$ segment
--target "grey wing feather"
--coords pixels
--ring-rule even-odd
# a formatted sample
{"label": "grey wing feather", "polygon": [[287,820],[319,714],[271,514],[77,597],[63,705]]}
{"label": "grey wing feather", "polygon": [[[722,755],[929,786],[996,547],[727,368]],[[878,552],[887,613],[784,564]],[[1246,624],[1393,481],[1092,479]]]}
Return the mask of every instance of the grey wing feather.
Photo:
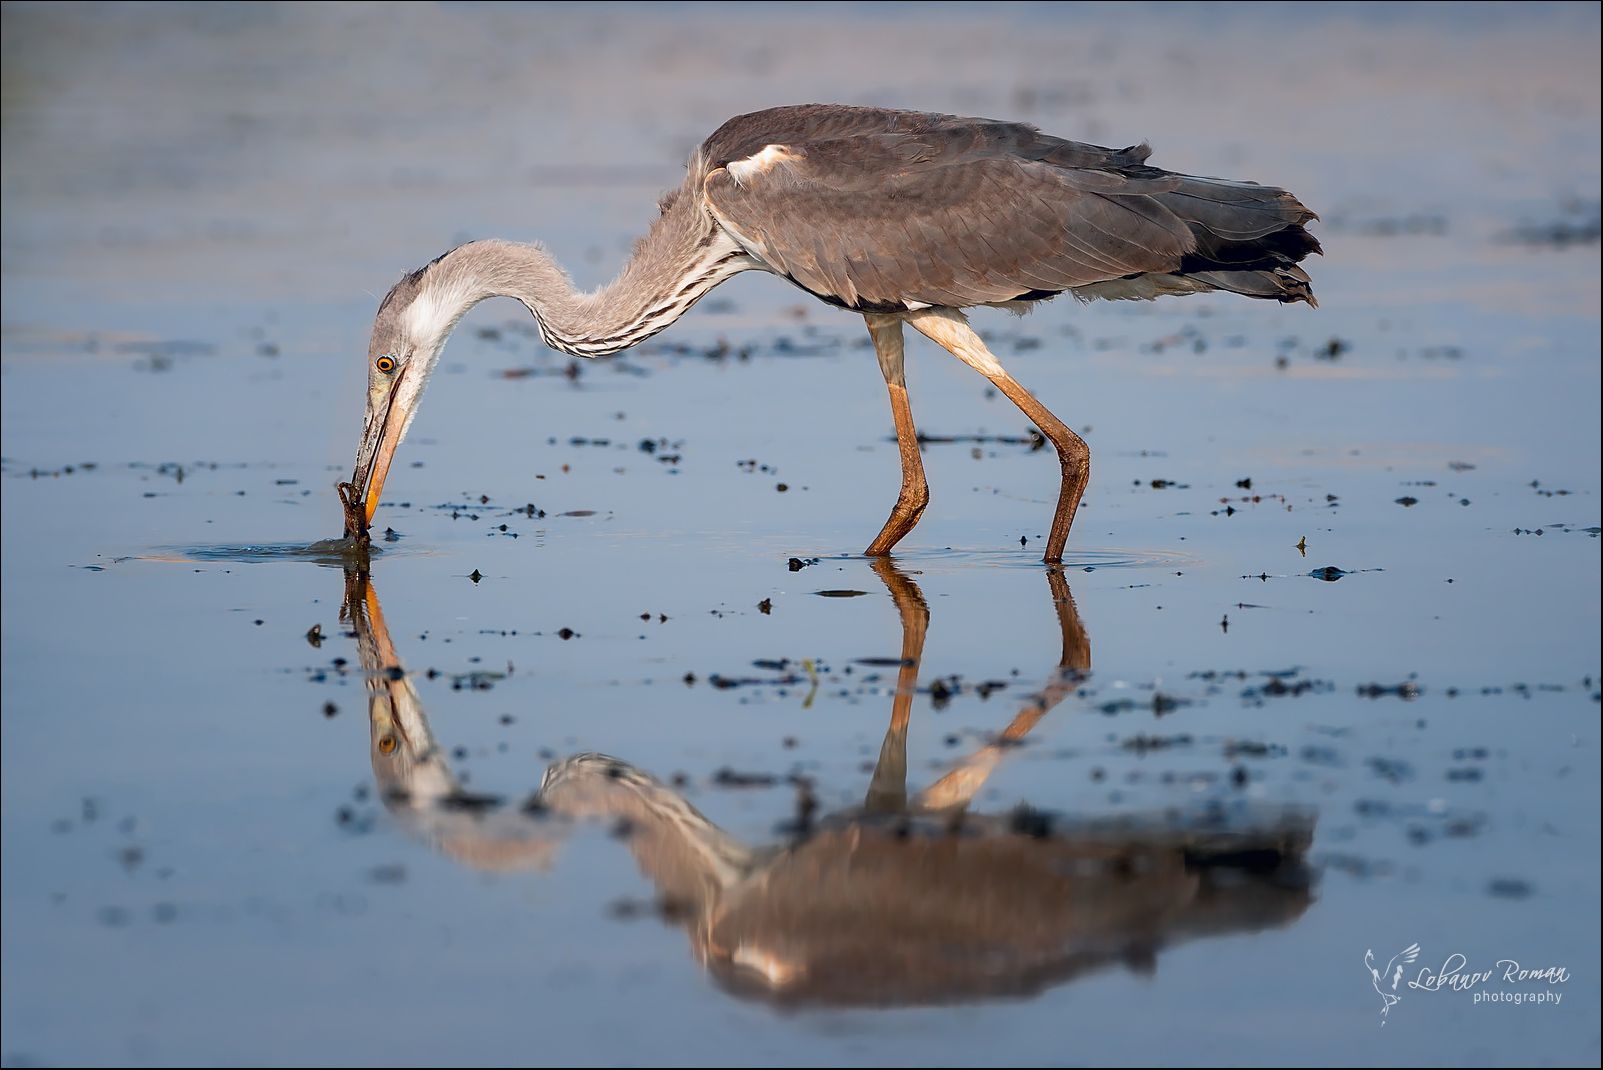
{"label": "grey wing feather", "polygon": [[[729,228],[748,241],[771,267],[828,300],[863,309],[902,308],[909,302],[954,306],[1002,302],[1074,290],[1086,296],[1148,296],[1219,288],[1279,300],[1311,299],[1307,275],[1294,265],[1319,245],[1300,225],[1315,217],[1289,193],[1269,187],[1181,175],[1146,166],[1148,148],[1109,149],[1052,138],[1022,124],[880,109],[814,105],[763,111],[731,120],[702,145],[698,160],[707,204]],[[787,154],[761,174],[738,182],[727,165],[750,159],[770,145],[783,145]]]}

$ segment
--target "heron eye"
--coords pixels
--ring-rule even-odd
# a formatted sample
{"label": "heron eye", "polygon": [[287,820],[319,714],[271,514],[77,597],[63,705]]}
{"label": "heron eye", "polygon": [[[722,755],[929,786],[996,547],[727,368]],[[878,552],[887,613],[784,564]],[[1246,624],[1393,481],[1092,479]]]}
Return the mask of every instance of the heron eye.
{"label": "heron eye", "polygon": [[397,365],[395,358],[390,355],[384,355],[377,358],[375,362],[375,367],[382,373],[388,374],[394,371]]}
{"label": "heron eye", "polygon": [[383,755],[387,756],[395,752],[398,746],[398,739],[392,734],[387,733],[379,738],[378,745],[379,752]]}

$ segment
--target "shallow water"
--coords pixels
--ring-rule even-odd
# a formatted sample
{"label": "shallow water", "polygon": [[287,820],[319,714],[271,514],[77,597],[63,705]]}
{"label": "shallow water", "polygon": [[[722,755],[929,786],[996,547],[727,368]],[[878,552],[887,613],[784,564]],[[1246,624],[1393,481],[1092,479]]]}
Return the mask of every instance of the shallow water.
{"label": "shallow water", "polygon": [[[584,16],[546,9],[96,9],[7,6],[4,17],[3,625],[0,1010],[5,1063],[851,1063],[1595,1064],[1599,1057],[1599,68],[1597,8],[1328,9],[1267,17],[1252,9],[948,12],[935,21],[876,6],[755,14],[625,8]],[[648,346],[568,374],[508,306],[484,304],[459,327],[378,510],[370,574],[307,547],[341,528],[333,484],[351,471],[372,294],[464,236],[542,237],[586,285],[612,271],[695,140],[738,110],[818,97],[1014,116],[1071,137],[1156,144],[1156,164],[1285,184],[1320,212],[1319,311],[1207,298],[977,316],[1007,366],[1091,442],[1094,476],[1062,571],[1038,564],[1057,474],[1016,411],[929,344],[909,343],[915,412],[927,444],[932,506],[890,568],[858,557],[892,502],[897,462],[879,376],[859,323],[770,279],[742,275]],[[1419,967],[1564,966],[1563,983],[1487,981],[1466,992],[1406,989],[1384,1019],[1369,970],[1417,942]],[[1557,1005],[1474,1000],[1542,989]]]}

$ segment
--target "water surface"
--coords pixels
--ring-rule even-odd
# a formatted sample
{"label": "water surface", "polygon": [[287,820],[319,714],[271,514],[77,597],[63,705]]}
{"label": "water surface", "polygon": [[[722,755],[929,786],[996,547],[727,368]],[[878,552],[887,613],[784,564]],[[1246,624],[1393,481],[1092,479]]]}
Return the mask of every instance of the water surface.
{"label": "water surface", "polygon": [[[2,430],[3,1058],[7,1064],[684,1063],[1595,1064],[1599,1057],[1599,71],[1596,7],[1200,9],[903,9],[846,5],[742,14],[710,8],[67,8],[8,4],[5,11]],[[1317,312],[1219,297],[976,316],[1007,366],[1091,442],[1094,475],[1063,570],[1038,564],[1057,473],[1020,416],[965,368],[918,340],[908,369],[934,500],[891,567],[857,557],[892,503],[898,470],[883,387],[859,322],[753,273],[729,283],[651,345],[571,372],[509,304],[481,305],[459,328],[389,484],[369,572],[304,548],[340,530],[333,484],[350,469],[374,293],[466,236],[542,238],[587,286],[612,272],[695,141],[736,111],[814,98],[1013,116],[1103,144],[1152,140],[1158,165],[1284,184],[1321,213]],[[1449,958],[1567,968],[1558,1005],[1474,1002],[1473,993],[1409,991],[1386,1014],[1367,967],[1418,943],[1414,971]]]}

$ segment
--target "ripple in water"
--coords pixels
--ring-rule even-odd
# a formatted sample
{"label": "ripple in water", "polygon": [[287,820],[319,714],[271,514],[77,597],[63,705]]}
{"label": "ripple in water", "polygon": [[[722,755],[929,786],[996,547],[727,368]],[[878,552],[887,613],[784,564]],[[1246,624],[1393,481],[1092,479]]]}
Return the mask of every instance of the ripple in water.
{"label": "ripple in water", "polygon": [[377,545],[362,546],[348,539],[330,539],[309,543],[273,543],[242,545],[213,545],[163,548],[148,557],[153,560],[175,560],[204,562],[270,563],[274,562],[301,561],[331,567],[357,565],[387,552]]}
{"label": "ripple in water", "polygon": [[[1115,569],[1167,568],[1198,563],[1196,558],[1183,552],[1151,549],[1105,548],[1101,549],[1076,548],[1067,548],[1062,566],[1067,572]],[[1041,569],[1040,550],[1032,546],[1026,549],[987,548],[979,549],[949,548],[896,555],[897,559],[905,562],[920,561],[953,565],[970,564],[974,566]]]}

